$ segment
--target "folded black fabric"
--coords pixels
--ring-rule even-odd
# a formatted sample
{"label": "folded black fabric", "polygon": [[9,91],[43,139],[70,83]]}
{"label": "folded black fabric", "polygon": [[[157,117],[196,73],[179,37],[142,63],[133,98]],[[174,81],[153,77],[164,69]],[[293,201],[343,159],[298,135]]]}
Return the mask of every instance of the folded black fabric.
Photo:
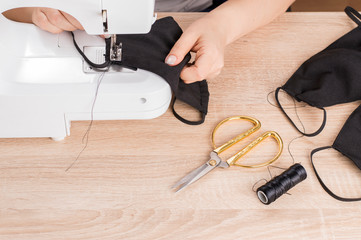
{"label": "folded black fabric", "polygon": [[349,117],[338,135],[332,146],[335,149],[353,161],[357,167],[361,170],[361,149],[360,151],[361,143],[361,104]]}
{"label": "folded black fabric", "polygon": [[[137,68],[143,69],[154,73],[160,76],[166,80],[170,86],[175,96],[172,106],[173,113],[178,119],[187,124],[196,125],[203,123],[208,110],[209,95],[208,86],[206,80],[189,84],[185,84],[180,78],[180,74],[184,66],[189,63],[191,56],[189,52],[181,63],[175,66],[170,66],[165,63],[165,59],[176,42],[182,34],[182,30],[175,20],[171,17],[166,17],[156,21],[152,26],[151,31],[147,34],[124,34],[117,35],[117,43],[122,43],[122,62],[110,62],[108,53],[106,56],[106,63],[98,65],[90,62],[93,67],[103,68],[111,64],[117,64],[136,69]],[[202,116],[200,121],[189,121],[180,116],[174,109],[174,105],[176,98],[199,110]],[[77,49],[87,62],[89,61],[79,48],[74,39],[74,43]],[[110,46],[110,40],[106,38],[107,54]]]}
{"label": "folded black fabric", "polygon": [[[326,122],[326,111],[324,108],[338,104],[352,102],[361,99],[361,16],[356,10],[350,7],[346,7],[345,12],[358,26],[335,41],[325,49],[313,56],[301,65],[298,69],[282,87],[277,88],[275,95],[276,100],[281,110],[289,120],[294,127],[302,134],[306,136],[317,136],[323,129]],[[324,114],[324,118],[322,123],[318,130],[312,133],[307,133],[300,131],[284,110],[278,98],[279,90],[282,89],[297,101],[302,101],[312,106],[323,110]]]}
{"label": "folded black fabric", "polygon": [[[208,86],[206,80],[205,80],[191,84],[185,84],[180,78],[180,73],[184,66],[189,62],[191,57],[189,53],[186,56],[181,63],[176,66],[170,66],[165,63],[165,59],[176,42],[180,37],[183,31],[172,17],[166,17],[156,21],[148,34],[126,35],[117,35],[117,41],[122,43],[122,64],[129,66],[135,67],[150,71],[164,78],[169,84],[174,93],[176,98],[190,105],[198,110],[202,113],[202,121],[196,122],[188,121],[176,115],[178,117],[185,122],[189,124],[199,124],[204,122],[205,115],[207,114],[209,98]],[[174,109],[174,102],[172,108]]]}
{"label": "folded black fabric", "polygon": [[355,198],[348,198],[342,197],[333,193],[331,189],[328,188],[322,180],[317,171],[313,161],[313,155],[318,152],[328,149],[332,148],[338,151],[342,154],[347,157],[361,170],[361,153],[360,149],[361,143],[361,104],[350,116],[345,123],[337,137],[332,146],[321,147],[316,149],[312,150],[310,157],[311,157],[311,163],[316,175],[316,176],[324,190],[331,196],[338,200],[343,201],[351,202],[352,201],[361,201],[361,197]]}

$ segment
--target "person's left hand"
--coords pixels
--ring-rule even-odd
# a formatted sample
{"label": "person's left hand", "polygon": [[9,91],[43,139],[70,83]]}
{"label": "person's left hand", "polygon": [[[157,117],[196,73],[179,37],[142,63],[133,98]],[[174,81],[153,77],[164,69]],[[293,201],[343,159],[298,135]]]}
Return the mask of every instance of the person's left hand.
{"label": "person's left hand", "polygon": [[180,76],[185,83],[191,83],[202,80],[215,78],[221,71],[224,65],[224,59],[225,39],[223,39],[224,35],[220,30],[218,25],[206,16],[191,24],[185,31],[173,47],[165,60],[168,65],[173,66],[178,65],[184,58],[189,51],[196,52],[195,63],[186,65],[183,69]]}
{"label": "person's left hand", "polygon": [[36,7],[37,8],[31,8],[31,21],[40,28],[46,31],[57,34],[63,31],[74,31],[78,29],[84,30],[81,24],[72,16],[66,13],[56,9]]}

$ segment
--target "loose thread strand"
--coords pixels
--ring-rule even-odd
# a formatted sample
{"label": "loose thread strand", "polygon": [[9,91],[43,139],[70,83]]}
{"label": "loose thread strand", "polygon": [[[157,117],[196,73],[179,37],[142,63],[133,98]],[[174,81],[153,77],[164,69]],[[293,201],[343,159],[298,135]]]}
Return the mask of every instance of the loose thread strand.
{"label": "loose thread strand", "polygon": [[94,108],[98,97],[99,89],[105,74],[109,69],[109,67],[103,71],[102,72],[97,81],[97,85],[95,94],[94,99],[92,104],[91,113],[91,119],[87,129],[82,139],[82,144],[85,144],[81,151],[78,154],[76,158],[69,166],[65,171],[66,172],[70,170],[78,161],[82,153],[84,152],[88,145],[90,131],[92,127],[94,120]]}
{"label": "loose thread strand", "polygon": [[[270,101],[269,96],[275,92],[275,91],[276,90],[272,91],[267,94],[267,98],[266,99],[269,104],[274,107],[279,108],[280,108],[279,106],[275,104]],[[296,105],[296,108],[303,108],[308,106],[306,105],[303,105],[299,106],[297,107]],[[294,107],[292,107],[284,107],[284,109],[290,109]]]}
{"label": "loose thread strand", "polygon": [[[257,189],[257,195],[260,201],[265,204],[269,204],[273,202],[278,198],[284,194],[292,195],[286,192],[307,177],[307,173],[301,164],[297,163],[295,165],[295,159],[291,151],[290,146],[295,140],[303,137],[303,134],[291,140],[288,146],[288,152],[291,157],[292,161],[292,166],[286,170],[284,168],[272,165],[267,167],[271,180],[269,181],[266,180],[266,184],[262,186]],[[285,170],[282,174],[273,178],[272,174],[270,169],[271,167],[280,169]],[[293,98],[293,105],[297,118],[301,125],[304,132],[305,132],[305,127],[299,116],[295,100]],[[267,98],[268,103],[273,106],[278,107],[270,102],[269,97],[273,92],[268,93]],[[254,186],[264,179],[260,179],[260,180],[256,182],[253,186],[252,190],[254,191]]]}
{"label": "loose thread strand", "polygon": [[254,192],[258,191],[255,189],[255,187],[259,182],[264,181],[267,183],[268,182],[267,179],[263,178],[259,180],[255,183],[254,184],[252,188],[252,191]]}
{"label": "loose thread strand", "polygon": [[[292,98],[293,102],[293,108],[295,112],[296,116],[298,120],[301,125],[303,132],[305,132],[305,127],[298,113],[297,108],[306,107],[306,105],[297,107],[296,104],[296,102],[294,98]],[[289,154],[292,160],[292,165],[295,164],[295,159],[291,151],[290,147],[294,140],[304,137],[302,136],[304,135],[299,135],[301,136],[296,137],[290,141],[287,147],[288,151]],[[268,93],[267,98],[267,102],[272,106],[279,108],[280,107],[274,104],[269,100],[269,96],[275,92],[276,91],[272,91]],[[270,172],[271,178],[272,180],[272,175]],[[285,109],[287,109],[286,107]]]}

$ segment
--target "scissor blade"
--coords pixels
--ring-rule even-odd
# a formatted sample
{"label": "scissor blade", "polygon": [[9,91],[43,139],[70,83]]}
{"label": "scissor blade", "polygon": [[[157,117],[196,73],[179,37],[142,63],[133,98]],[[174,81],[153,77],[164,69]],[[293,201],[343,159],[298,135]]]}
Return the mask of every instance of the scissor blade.
{"label": "scissor blade", "polygon": [[210,166],[207,161],[207,163],[196,169],[189,174],[174,185],[173,188],[175,188],[179,187],[177,191],[175,192],[178,192],[191,184],[198,180],[216,167],[216,165],[214,166]]}
{"label": "scissor blade", "polygon": [[208,163],[204,164],[191,172],[184,177],[172,186],[172,188],[177,188],[182,185],[188,182],[196,176],[201,172],[207,167],[207,164]]}
{"label": "scissor blade", "polygon": [[212,166],[207,166],[204,170],[197,175],[189,181],[181,186],[176,192],[180,191],[181,190],[198,180],[216,167]]}

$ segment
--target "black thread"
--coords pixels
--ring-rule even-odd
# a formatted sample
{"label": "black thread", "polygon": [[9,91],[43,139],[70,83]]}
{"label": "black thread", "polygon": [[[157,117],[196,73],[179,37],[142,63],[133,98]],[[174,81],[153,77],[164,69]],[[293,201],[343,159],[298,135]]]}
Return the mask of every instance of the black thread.
{"label": "black thread", "polygon": [[[267,167],[271,180],[273,177],[273,176],[270,169],[271,169],[271,167],[279,169],[284,170],[284,171],[288,169],[285,168],[276,166],[270,165]],[[294,160],[292,154],[289,152],[293,160],[293,164],[294,164]],[[291,194],[287,192],[284,194],[290,195],[291,195]]]}
{"label": "black thread", "polygon": [[[291,144],[297,139],[304,137],[304,135],[300,135],[300,136],[293,138],[289,143],[287,148],[288,150],[288,152],[292,159],[292,164],[296,163],[295,162],[294,156],[293,155],[290,149]],[[294,108],[296,116],[302,127],[303,132],[307,132],[306,131],[305,127],[299,116],[296,105],[296,102],[294,98],[292,98],[294,104]]]}
{"label": "black thread", "polygon": [[[297,108],[302,108],[307,106],[305,105],[297,107],[296,104],[296,102],[294,98],[292,98],[293,102],[293,107],[295,111],[296,116],[302,127],[303,132],[306,132],[305,127],[302,121],[301,120],[297,110]],[[301,136],[296,137],[290,141],[290,142],[287,147],[288,151],[289,154],[292,159],[292,164],[296,163],[293,155],[291,152],[290,147],[294,140],[304,137],[304,135],[299,135]],[[280,108],[280,106],[275,105],[269,100],[269,96],[275,92],[275,90],[270,92],[267,95],[267,100],[270,105],[275,107]],[[285,107],[284,109],[289,109]],[[272,175],[270,173],[271,177],[272,179]],[[275,167],[274,165],[273,167]]]}
{"label": "black thread", "polygon": [[[304,135],[300,135],[300,136],[293,138],[288,145],[287,150],[288,148],[288,152],[292,160],[292,165],[296,164],[295,163],[295,159],[291,151],[290,147],[293,142],[297,139],[304,137]],[[300,118],[298,113],[295,99],[292,98],[295,112],[296,116],[302,127],[302,129],[305,133],[305,127]],[[269,174],[271,179],[273,178],[272,174],[270,169],[271,167],[279,169],[286,170],[286,168],[278,167],[280,166],[269,165],[267,168]],[[273,106],[279,108],[279,106],[274,105],[269,101],[269,97],[271,93],[272,94],[276,91],[272,91],[268,93],[267,98],[268,103]],[[256,192],[254,189],[257,184],[261,181],[264,180],[265,180],[267,184],[269,182],[264,178],[262,178],[255,183],[252,188],[253,191]],[[286,192],[285,194],[292,195],[290,194]],[[304,106],[299,106],[302,107],[306,107]]]}
{"label": "black thread", "polygon": [[263,178],[259,180],[253,185],[252,190],[253,192],[257,192],[257,189],[256,191],[255,187],[259,182],[264,181],[267,183],[268,182],[267,179]]}
{"label": "black thread", "polygon": [[275,177],[270,181],[257,189],[257,196],[261,202],[267,205],[273,202],[284,194],[293,187],[307,178],[307,174],[305,168],[300,164],[296,163],[289,168],[280,175]]}
{"label": "black thread", "polygon": [[270,169],[273,168],[284,170],[284,171],[288,169],[282,167],[270,165],[268,166],[267,167],[271,180],[273,177],[273,176]]}

